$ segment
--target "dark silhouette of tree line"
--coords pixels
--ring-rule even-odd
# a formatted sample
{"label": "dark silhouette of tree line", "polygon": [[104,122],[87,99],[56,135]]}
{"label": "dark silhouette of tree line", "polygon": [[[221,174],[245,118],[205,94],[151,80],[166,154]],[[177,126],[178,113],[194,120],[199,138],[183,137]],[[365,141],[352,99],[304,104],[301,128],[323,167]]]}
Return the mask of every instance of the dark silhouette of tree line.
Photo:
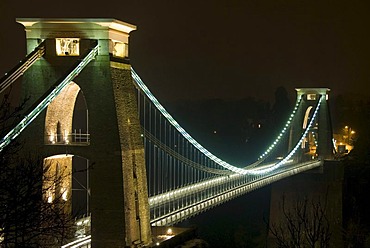
{"label": "dark silhouette of tree line", "polygon": [[[58,175],[50,173],[52,165],[43,163],[43,160],[36,155],[26,154],[23,153],[23,144],[13,140],[9,145],[0,152],[0,247],[59,247],[74,235],[74,220],[68,210],[70,199],[63,199],[60,185],[63,180],[63,172]],[[0,131],[1,139],[8,132],[21,117],[20,113],[24,103],[16,108],[12,108],[8,95],[4,95],[0,104]],[[53,195],[53,201],[47,200],[51,192]]]}

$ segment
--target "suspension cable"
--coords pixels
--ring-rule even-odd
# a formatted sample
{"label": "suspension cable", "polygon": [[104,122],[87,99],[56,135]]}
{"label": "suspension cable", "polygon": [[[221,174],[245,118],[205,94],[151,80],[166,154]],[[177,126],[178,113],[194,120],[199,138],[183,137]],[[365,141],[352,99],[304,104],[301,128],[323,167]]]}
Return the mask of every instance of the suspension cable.
{"label": "suspension cable", "polygon": [[[131,67],[132,76],[136,85],[152,102],[164,117],[172,124],[174,128],[178,130],[185,139],[191,144],[205,155],[216,163],[225,168],[236,173],[243,174],[256,174],[256,175],[265,173],[266,169],[258,170],[258,167],[250,169],[240,168],[232,165],[222,160],[210,152],[200,144],[187,132],[180,126],[177,122],[166,110],[159,102],[156,98],[150,91],[135,71]],[[267,152],[260,157],[267,155],[280,139],[287,129],[291,123],[291,121],[295,114],[302,99],[298,99],[295,107],[287,123],[282,132],[278,137],[276,143],[269,147]],[[280,166],[288,160],[283,159],[282,161],[277,164],[277,167],[273,167],[274,169]],[[319,103],[315,111],[317,111],[320,104]]]}

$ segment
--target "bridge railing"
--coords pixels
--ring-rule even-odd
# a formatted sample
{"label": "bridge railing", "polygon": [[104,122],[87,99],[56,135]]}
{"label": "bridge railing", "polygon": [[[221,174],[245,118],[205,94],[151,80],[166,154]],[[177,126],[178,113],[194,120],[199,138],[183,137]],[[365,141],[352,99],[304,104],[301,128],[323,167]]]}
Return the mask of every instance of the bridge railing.
{"label": "bridge railing", "polygon": [[171,192],[168,193],[171,197],[163,197],[159,201],[159,203],[154,203],[153,197],[149,198],[149,202],[151,209],[151,224],[155,226],[162,226],[175,224],[218,205],[244,194],[265,186],[282,179],[320,166],[322,165],[322,161],[317,160],[313,160],[308,162],[296,164],[292,164],[291,166],[282,167],[274,171],[267,175],[252,176],[250,175],[239,175],[235,174],[234,177],[228,177],[221,179],[217,186],[215,184],[211,194],[207,193],[207,191],[197,190],[197,193],[193,193],[189,190],[188,192],[184,192],[182,199],[173,200]]}
{"label": "bridge railing", "polygon": [[67,134],[68,135],[60,134],[46,135],[46,144],[53,145],[89,145],[90,143],[90,134],[86,133],[82,133],[74,132],[75,133]]}

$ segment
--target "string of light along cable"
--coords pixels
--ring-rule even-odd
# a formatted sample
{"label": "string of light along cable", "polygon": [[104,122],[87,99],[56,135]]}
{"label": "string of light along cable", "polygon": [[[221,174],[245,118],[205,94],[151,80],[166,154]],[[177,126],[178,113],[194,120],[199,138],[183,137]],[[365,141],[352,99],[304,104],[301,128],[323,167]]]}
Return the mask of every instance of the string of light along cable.
{"label": "string of light along cable", "polygon": [[[271,171],[276,169],[286,162],[294,154],[288,154],[289,158],[288,159],[284,159],[269,169],[258,170],[258,168],[250,169],[245,169],[238,167],[232,165],[222,160],[210,152],[195,140],[189,133],[184,130],[159,102],[156,98],[150,91],[138,75],[132,67],[131,69],[132,77],[140,90],[143,91],[156,107],[179,132],[195,147],[205,155],[212,160],[223,167],[232,171],[239,174],[250,174],[254,175],[263,174]],[[304,136],[302,136],[299,142],[303,142]],[[295,147],[299,147],[298,143]],[[290,119],[288,123],[290,125]],[[312,119],[310,123],[311,124],[313,119]],[[295,153],[296,150],[293,149]],[[317,113],[317,110],[314,112]],[[296,110],[295,108],[294,114]]]}
{"label": "string of light along cable", "polygon": [[4,77],[0,78],[0,93],[1,93],[17,80],[24,72],[40,58],[44,55],[45,51],[45,42],[43,41],[30,53],[27,55],[25,59],[20,61],[19,64],[10,71],[7,73],[5,73]]}
{"label": "string of light along cable", "polygon": [[260,170],[258,171],[262,173],[266,173],[270,172],[284,164],[293,156],[298,149],[299,147],[302,143],[307,135],[313,124],[316,119],[317,114],[321,104],[321,102],[323,98],[321,95],[320,98],[316,107],[313,115],[308,126],[298,142],[288,155],[284,158],[278,163],[270,167],[265,169]]}
{"label": "string of light along cable", "polygon": [[246,169],[254,168],[257,166],[262,163],[280,142],[283,136],[290,126],[291,126],[293,118],[294,118],[297,110],[301,102],[302,98],[300,97],[299,97],[296,102],[295,106],[287,121],[284,126],[284,127],[276,138],[272,143],[265,151],[265,152],[260,155],[257,161],[243,168]]}

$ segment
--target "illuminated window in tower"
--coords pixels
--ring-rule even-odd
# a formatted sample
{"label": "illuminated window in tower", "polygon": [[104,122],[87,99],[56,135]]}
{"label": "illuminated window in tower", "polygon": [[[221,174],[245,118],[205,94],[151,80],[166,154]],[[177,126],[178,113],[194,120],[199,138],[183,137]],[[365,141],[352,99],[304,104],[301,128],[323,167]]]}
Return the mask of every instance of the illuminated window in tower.
{"label": "illuminated window in tower", "polygon": [[307,96],[307,100],[316,100],[316,94],[308,94]]}
{"label": "illuminated window in tower", "polygon": [[78,38],[56,38],[56,52],[58,56],[79,56],[79,43],[80,39]]}
{"label": "illuminated window in tower", "polygon": [[112,52],[113,56],[118,57],[127,57],[127,44],[121,42],[115,41],[113,41],[113,50]]}

